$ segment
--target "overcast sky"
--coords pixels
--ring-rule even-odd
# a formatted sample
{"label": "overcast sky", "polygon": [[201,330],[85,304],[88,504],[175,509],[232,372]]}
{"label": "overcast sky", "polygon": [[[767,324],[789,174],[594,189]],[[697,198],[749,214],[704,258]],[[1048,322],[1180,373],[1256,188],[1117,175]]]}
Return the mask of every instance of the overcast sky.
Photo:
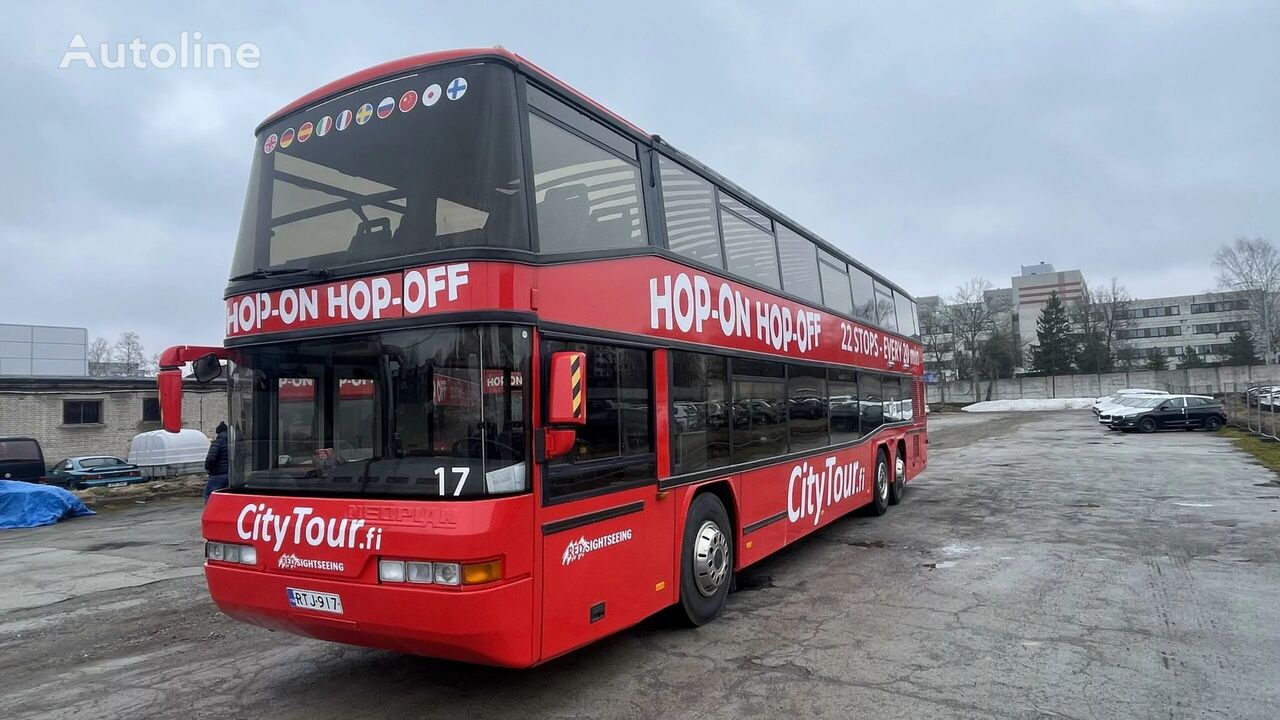
{"label": "overcast sky", "polygon": [[[170,344],[218,342],[222,336],[222,296],[241,210],[256,124],[278,107],[335,78],[381,61],[437,49],[502,45],[545,67],[633,122],[700,159],[916,294],[950,294],[961,281],[979,274],[1004,287],[1020,265],[1044,260],[1098,282],[1116,276],[1137,297],[1201,292],[1215,286],[1209,264],[1214,248],[1240,234],[1280,240],[1280,42],[1280,3],[1182,0],[815,3],[785,13],[775,2],[598,3],[538,2],[420,2],[404,5],[309,2],[219,4],[211,11],[191,11],[185,3],[10,6],[0,27],[3,154],[0,181],[0,321],[88,326],[91,338],[137,329],[150,353]],[[100,42],[176,42],[181,31],[200,32],[206,42],[255,43],[262,53],[258,69],[57,69],[76,32],[95,50]]]}

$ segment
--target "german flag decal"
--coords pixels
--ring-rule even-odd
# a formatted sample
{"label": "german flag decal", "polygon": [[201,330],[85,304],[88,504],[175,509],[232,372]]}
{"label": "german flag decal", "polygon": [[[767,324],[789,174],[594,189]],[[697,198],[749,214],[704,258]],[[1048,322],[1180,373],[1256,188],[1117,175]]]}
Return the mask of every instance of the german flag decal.
{"label": "german flag decal", "polygon": [[583,399],[582,380],[581,354],[576,354],[572,357],[570,366],[571,374],[572,413],[575,418],[582,418],[582,403]]}

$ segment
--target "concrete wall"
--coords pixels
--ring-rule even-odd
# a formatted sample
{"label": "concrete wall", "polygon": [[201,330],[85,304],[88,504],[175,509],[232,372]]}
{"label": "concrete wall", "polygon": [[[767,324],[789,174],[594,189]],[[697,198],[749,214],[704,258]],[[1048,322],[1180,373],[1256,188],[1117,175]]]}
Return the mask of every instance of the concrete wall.
{"label": "concrete wall", "polygon": [[[31,436],[40,441],[47,464],[52,464],[67,457],[100,453],[126,457],[132,438],[139,433],[161,428],[159,422],[143,422],[143,397],[156,398],[156,391],[124,390],[79,392],[58,390],[33,392],[0,392],[0,436]],[[225,387],[207,391],[194,391],[188,387],[184,394],[183,426],[198,429],[211,438],[218,423],[226,417],[227,405]],[[90,425],[63,425],[63,400],[102,400],[101,423]]]}
{"label": "concrete wall", "polygon": [[[1050,376],[1043,377],[1025,376],[997,381],[991,391],[991,399],[1035,399],[1077,397],[1099,397],[1123,388],[1146,388],[1187,393],[1210,394],[1241,391],[1251,385],[1280,384],[1280,365],[1219,367],[1185,370],[1152,371],[1140,370],[1100,374]],[[927,401],[931,403],[946,402],[975,402],[975,396],[968,380],[927,385]],[[979,389],[978,400],[986,400],[989,380],[984,380]]]}

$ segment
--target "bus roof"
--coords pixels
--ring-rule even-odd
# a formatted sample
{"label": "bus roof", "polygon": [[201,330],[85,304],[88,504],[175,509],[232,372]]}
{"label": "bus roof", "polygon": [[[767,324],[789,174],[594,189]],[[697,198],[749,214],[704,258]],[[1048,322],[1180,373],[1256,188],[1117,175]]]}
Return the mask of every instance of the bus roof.
{"label": "bus roof", "polygon": [[659,149],[695,169],[726,189],[814,241],[823,249],[845,260],[914,302],[914,296],[894,282],[781,212],[723,175],[673,146],[662,137],[650,134],[562,80],[521,56],[500,46],[490,48],[456,49],[416,55],[379,64],[348,75],[319,87],[278,110],[263,121],[255,130],[255,134],[287,115],[380,79],[444,63],[463,60],[496,59],[512,65],[546,83],[569,98],[585,106],[650,146]]}

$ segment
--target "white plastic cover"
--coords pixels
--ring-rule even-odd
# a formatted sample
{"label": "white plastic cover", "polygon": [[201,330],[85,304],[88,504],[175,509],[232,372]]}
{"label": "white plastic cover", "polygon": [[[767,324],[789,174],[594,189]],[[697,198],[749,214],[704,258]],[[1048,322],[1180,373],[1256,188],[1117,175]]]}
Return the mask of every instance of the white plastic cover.
{"label": "white plastic cover", "polygon": [[198,430],[187,428],[175,433],[159,430],[142,433],[132,439],[127,461],[143,468],[163,469],[178,472],[198,472],[203,470],[203,463],[210,445],[210,440]]}

